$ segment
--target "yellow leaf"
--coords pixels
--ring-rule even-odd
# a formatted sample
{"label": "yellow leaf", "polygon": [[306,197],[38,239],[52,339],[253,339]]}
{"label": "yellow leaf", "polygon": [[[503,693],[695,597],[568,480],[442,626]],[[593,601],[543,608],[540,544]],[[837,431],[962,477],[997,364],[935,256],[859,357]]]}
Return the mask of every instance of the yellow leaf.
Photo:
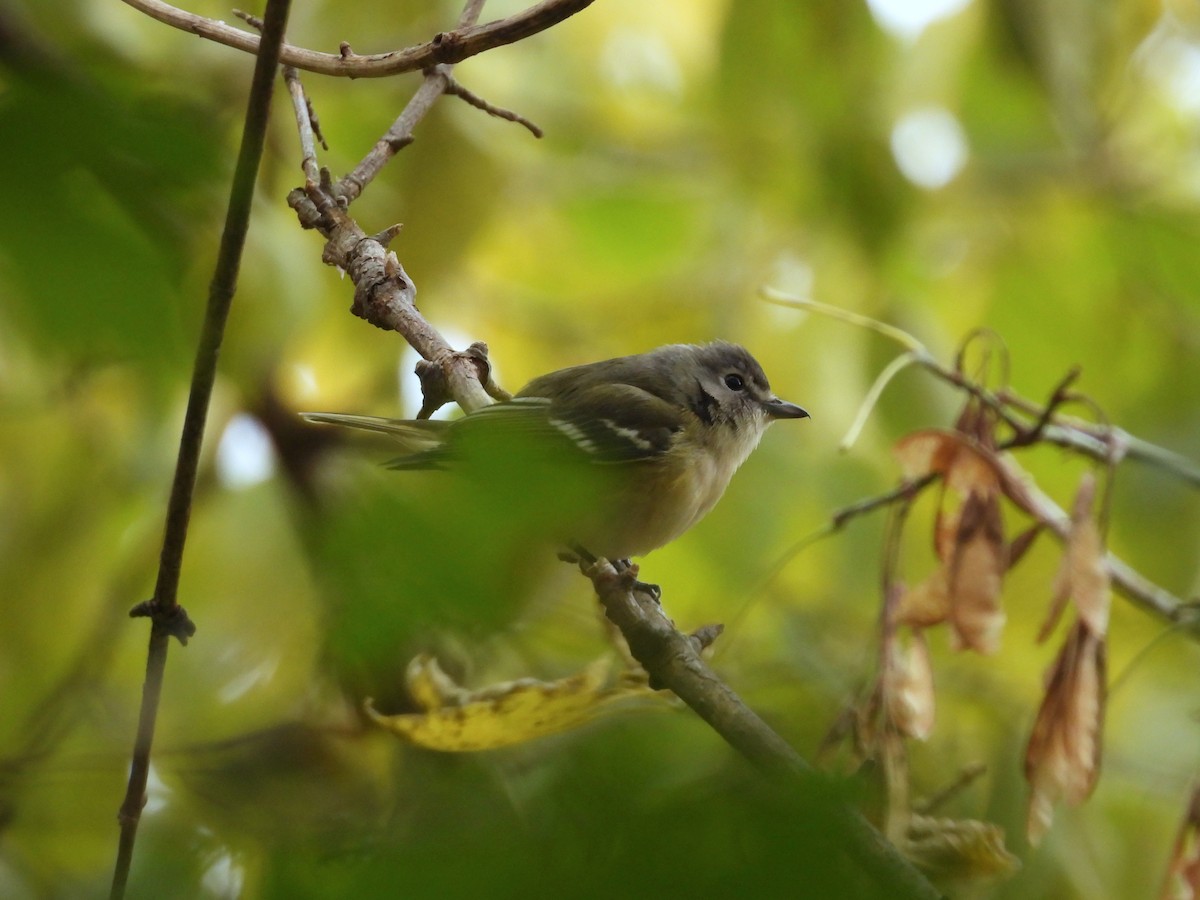
{"label": "yellow leaf", "polygon": [[460,705],[468,700],[469,692],[457,684],[440,667],[435,658],[425,653],[412,658],[406,669],[406,686],[410,697],[417,706],[424,710],[434,710],[445,706]]}
{"label": "yellow leaf", "polygon": [[375,710],[370,699],[365,701],[365,710],[375,723],[424,748],[449,752],[481,751],[521,743],[573,728],[588,722],[616,701],[651,693],[648,688],[625,681],[609,686],[610,660],[604,657],[572,676],[550,682],[524,678],[471,692],[457,685],[445,675],[432,657],[422,656],[411,662],[407,676],[410,691],[425,711],[418,713],[384,715]]}

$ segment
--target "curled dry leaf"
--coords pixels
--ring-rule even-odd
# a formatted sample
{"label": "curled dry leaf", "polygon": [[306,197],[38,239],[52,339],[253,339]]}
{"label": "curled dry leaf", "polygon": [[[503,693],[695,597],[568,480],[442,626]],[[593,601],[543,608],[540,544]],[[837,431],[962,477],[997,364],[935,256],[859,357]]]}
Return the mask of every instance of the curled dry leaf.
{"label": "curled dry leaf", "polygon": [[1054,806],[1060,798],[1077,805],[1089,796],[1099,776],[1106,697],[1106,636],[1110,599],[1110,587],[1102,538],[1091,513],[1095,482],[1089,472],[1083,479],[1076,499],[1065,554],[1055,581],[1053,609],[1040,637],[1049,633],[1069,596],[1074,602],[1078,615],[1049,675],[1046,691],[1026,751],[1025,773],[1031,789],[1026,829],[1031,843],[1037,843],[1051,824]]}
{"label": "curled dry leaf", "polygon": [[893,448],[893,453],[899,463],[906,478],[915,480],[934,473],[943,475],[947,472],[959,450],[961,442],[955,432],[933,429],[915,431],[900,439]]}
{"label": "curled dry leaf", "polygon": [[[949,431],[929,430],[912,433],[896,444],[895,453],[907,477],[916,478],[938,473],[944,480],[942,504],[935,527],[934,544],[942,565],[927,579],[907,593],[901,602],[896,621],[916,627],[928,627],[946,620],[952,624],[954,646],[989,653],[996,651],[1006,618],[1000,603],[1003,578],[1008,566],[1009,553],[1004,537],[1000,505],[1001,467],[995,454],[961,433]],[[946,489],[954,489],[962,498],[961,504],[946,511]]]}
{"label": "curled dry leaf", "polygon": [[411,661],[406,675],[410,694],[423,712],[387,716],[376,711],[368,698],[364,709],[375,723],[422,747],[449,752],[478,751],[521,743],[578,726],[588,722],[617,701],[650,693],[648,688],[621,680],[610,685],[610,659],[601,658],[573,676],[549,682],[523,678],[472,692],[452,682],[432,656],[422,655]]}
{"label": "curled dry leaf", "polygon": [[1031,790],[1027,820],[1027,835],[1031,844],[1037,844],[1052,823],[1054,806],[1061,798],[1072,804],[1082,803],[1093,790],[1100,773],[1103,723],[1106,700],[1106,645],[1102,636],[1095,635],[1081,619],[1076,622],[1051,671],[1049,682],[1030,737],[1025,760],[1025,774]]}
{"label": "curled dry leaf", "polygon": [[[1089,476],[1081,486],[1066,552],[1055,583],[1055,608],[1061,607],[1069,596],[1074,599],[1078,612],[1077,620],[1052,669],[1043,703],[1037,718],[1026,755],[1026,776],[1032,787],[1028,825],[1031,842],[1036,842],[1050,825],[1053,804],[1060,796],[1073,803],[1083,802],[1093,788],[1099,774],[1106,686],[1106,643],[1109,597],[1107,569],[1103,562],[1103,546],[1096,524],[1089,516],[1093,484]],[[1057,616],[1053,612],[1042,632],[1046,634]]]}
{"label": "curled dry leaf", "polygon": [[963,504],[954,553],[949,562],[952,632],[956,649],[966,648],[982,653],[996,652],[1006,619],[1000,600],[1003,578],[1007,565],[1007,549],[1005,545],[998,499],[994,493],[985,495],[971,493]]}
{"label": "curled dry leaf", "polygon": [[1094,477],[1089,473],[1085,473],[1076,496],[1066,548],[1053,584],[1051,609],[1038,634],[1038,642],[1044,641],[1054,629],[1068,601],[1073,599],[1079,614],[1096,634],[1103,636],[1107,630],[1109,602],[1109,573],[1105,560],[1103,541],[1097,524],[1091,515],[1095,486]]}
{"label": "curled dry leaf", "polygon": [[898,634],[890,636],[883,682],[886,712],[892,724],[905,736],[925,741],[932,731],[935,718],[935,701],[932,668],[928,645],[922,632],[915,629],[906,647],[900,646]]}
{"label": "curled dry leaf", "polygon": [[896,624],[909,626],[915,629],[924,629],[946,621],[950,618],[951,606],[947,568],[940,566],[927,579],[914,587],[905,591],[900,599],[895,616]]}

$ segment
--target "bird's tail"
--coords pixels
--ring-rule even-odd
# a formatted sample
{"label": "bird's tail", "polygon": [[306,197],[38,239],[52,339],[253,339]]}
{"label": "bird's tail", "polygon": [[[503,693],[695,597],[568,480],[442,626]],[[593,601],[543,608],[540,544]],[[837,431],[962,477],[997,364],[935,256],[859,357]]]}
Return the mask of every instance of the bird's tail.
{"label": "bird's tail", "polygon": [[395,468],[430,468],[438,465],[448,422],[440,420],[407,420],[349,414],[314,412],[299,413],[306,421],[318,424],[329,424],[370,431],[387,435],[399,443],[405,455],[388,462],[389,466]]}

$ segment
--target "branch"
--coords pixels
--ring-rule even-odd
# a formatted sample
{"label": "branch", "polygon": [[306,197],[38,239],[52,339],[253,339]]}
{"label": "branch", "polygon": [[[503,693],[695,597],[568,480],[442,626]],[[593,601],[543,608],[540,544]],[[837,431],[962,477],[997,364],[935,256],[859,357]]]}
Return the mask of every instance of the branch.
{"label": "branch", "polygon": [[[378,54],[360,55],[353,53],[345,43],[338,54],[323,53],[287,44],[282,46],[281,61],[298,69],[331,76],[354,78],[376,78],[425,69],[440,64],[453,64],[488,50],[513,43],[543,31],[590,6],[593,0],[545,0],[507,18],[438,34],[423,45]],[[219,21],[190,13],[158,0],[122,0],[128,5],[163,23],[206,39],[252,54],[258,53],[259,37]]]}
{"label": "branch", "polygon": [[445,339],[418,311],[415,304],[416,288],[394,252],[387,250],[386,241],[396,232],[392,230],[370,237],[332,196],[332,188],[326,176],[321,184],[307,183],[304,189],[295,189],[288,195],[288,203],[297,213],[304,228],[317,228],[327,239],[322,261],[344,270],[356,286],[351,312],[382,329],[399,332],[422,357],[443,373],[445,392],[468,411],[489,405],[492,401],[484,385],[491,383],[485,344],[463,352],[456,352]]}
{"label": "branch", "polygon": [[428,113],[439,98],[445,93],[448,83],[441,68],[435,67],[427,71],[421,85],[399,116],[358,165],[334,186],[333,194],[348,204],[355,200],[395,154],[413,141],[413,132],[416,126]]}
{"label": "branch", "polygon": [[[1114,588],[1134,604],[1173,623],[1182,623],[1195,607],[1141,575],[1137,570],[1109,551],[1104,558]],[[1001,457],[1005,479],[1017,487],[1005,493],[1036,520],[1047,527],[1061,541],[1067,541],[1071,526],[1071,517],[1036,485],[1012,460]],[[1200,632],[1195,635],[1200,640]]]}
{"label": "branch", "polygon": [[[1194,488],[1200,488],[1200,466],[1184,456],[1135,436],[1116,426],[1099,426],[1061,415],[1046,416],[1047,407],[1024,398],[1007,389],[995,394],[967,378],[960,372],[941,365],[922,343],[907,332],[877,320],[810,299],[795,296],[764,286],[759,293],[767,302],[788,308],[814,312],[876,332],[898,343],[907,351],[893,364],[898,366],[917,363],[940,379],[971,394],[994,411],[1019,434],[1035,430],[1038,437],[1056,445],[1079,452],[1102,462],[1110,462],[1113,446],[1121,447],[1125,457],[1160,468]],[[842,443],[852,442],[853,430]],[[883,375],[876,382],[886,384]],[[870,411],[868,406],[861,415]]]}
{"label": "branch", "polygon": [[526,128],[535,138],[541,138],[545,135],[543,129],[525,117],[515,112],[502,108],[490,103],[478,95],[463,86],[450,76],[446,67],[440,67],[445,70],[446,85],[443,93],[460,98],[469,105],[485,112],[494,117],[519,124]]}
{"label": "branch", "polygon": [[[792,560],[816,541],[839,532],[853,519],[900,502],[909,502],[918,493],[938,479],[935,473],[913,481],[905,481],[889,491],[856,502],[835,511],[826,525],[792,545],[779,558],[751,593],[751,599],[775,579]],[[1195,613],[1195,606],[1148,579],[1122,559],[1109,551],[1106,555],[1106,566],[1115,589],[1133,604],[1172,623],[1186,623]],[[1008,482],[1021,487],[1007,492],[1010,498],[1020,497],[1022,509],[1049,530],[1061,541],[1066,540],[1070,524],[1070,516],[1022,474],[1013,462],[1004,460]]]}
{"label": "branch", "polygon": [[[584,559],[579,567],[591,580],[608,617],[622,633],[634,658],[649,673],[651,686],[669,689],[724,738],[730,745],[764,773],[783,778],[785,783],[809,799],[822,790],[820,778],[810,765],[731,690],[700,657],[703,639],[678,632],[650,591],[638,587],[636,567],[618,571],[608,560]],[[834,851],[843,850],[879,884],[887,886],[899,898],[938,898],[940,894],[904,856],[851,807],[837,804],[830,834],[823,838]]]}
{"label": "branch", "polygon": [[[414,129],[441,96],[454,87],[448,64],[426,70],[424,81],[394,123],[355,169],[334,186],[326,170],[314,178],[317,167],[310,108],[295,70],[285,70],[301,143],[305,188],[292,190],[287,199],[303,227],[319,230],[327,239],[323,261],[346,272],[356,286],[352,312],[382,329],[398,331],[424,359],[418,367],[425,401],[419,417],[426,418],[444,403],[454,399],[466,412],[489,404],[494,400],[509,397],[492,379],[486,344],[476,343],[464,351],[455,351],[440,333],[426,321],[415,306],[416,288],[395,253],[386,250],[389,242],[400,231],[397,225],[370,237],[347,212],[348,206],[401,148],[412,142]],[[482,0],[468,0],[460,17],[459,28],[469,28],[481,12]]]}
{"label": "branch", "polygon": [[237,278],[267,126],[274,78],[291,0],[267,0],[262,45],[251,84],[242,140],[231,189],[230,199],[195,360],[173,483],[168,505],[158,576],[153,599],[134,608],[132,615],[148,615],[152,620],[140,714],[126,794],[119,812],[120,836],[110,895],[115,900],[124,897],[141,812],[144,805],[157,712],[159,706],[170,638],[173,634],[183,642],[196,630],[176,598],[200,453],[219,352]]}
{"label": "branch", "polygon": [[[884,323],[811,300],[765,288],[759,293],[769,302],[786,307],[821,313],[883,334],[907,349],[875,383],[883,386],[896,369],[915,362],[937,378],[965,392],[993,411],[1013,432],[1013,437],[999,446],[1001,450],[1025,447],[1044,440],[1109,465],[1128,457],[1158,467],[1191,486],[1200,488],[1200,467],[1183,456],[1143,440],[1116,426],[1092,424],[1061,415],[1057,410],[1065,402],[1082,398],[1067,391],[1079,373],[1074,369],[1058,384],[1046,405],[1024,399],[1007,388],[995,393],[967,377],[960,369],[941,365],[915,337]],[[1109,551],[1105,560],[1114,588],[1132,603],[1175,624],[1189,621],[1196,607],[1156,584]],[[1012,463],[1007,461],[1009,489],[1005,492],[1032,517],[1051,530],[1061,541],[1066,539],[1070,517]],[[839,530],[850,518],[905,498],[913,486],[904,484],[895,490],[836,512],[830,525],[793,546],[772,570],[772,576],[811,542]],[[854,436],[880,393],[873,388],[849,435]]]}

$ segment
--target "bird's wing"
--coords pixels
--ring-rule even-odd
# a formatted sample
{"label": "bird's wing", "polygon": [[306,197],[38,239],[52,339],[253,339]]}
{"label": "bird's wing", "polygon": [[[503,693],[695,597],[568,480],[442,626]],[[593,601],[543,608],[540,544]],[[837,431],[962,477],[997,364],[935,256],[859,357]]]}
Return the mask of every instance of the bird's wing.
{"label": "bird's wing", "polygon": [[565,434],[595,462],[610,463],[628,462],[653,458],[667,451],[678,432],[684,428],[686,411],[677,409],[665,400],[638,387],[626,384],[599,384],[571,395],[569,402],[551,402],[547,417],[550,425]]}
{"label": "bird's wing", "polygon": [[521,397],[484,407],[454,421],[404,420],[331,413],[305,413],[301,416],[311,422],[339,425],[386,434],[400,441],[407,454],[389,462],[389,467],[400,469],[440,468],[459,456],[471,456],[501,447],[518,448],[523,454],[544,451],[547,456],[580,453],[593,463],[622,463],[652,458],[666,451],[675,435],[685,426],[684,414],[662,399],[638,387],[625,384],[601,384],[573,392],[569,398]]}

